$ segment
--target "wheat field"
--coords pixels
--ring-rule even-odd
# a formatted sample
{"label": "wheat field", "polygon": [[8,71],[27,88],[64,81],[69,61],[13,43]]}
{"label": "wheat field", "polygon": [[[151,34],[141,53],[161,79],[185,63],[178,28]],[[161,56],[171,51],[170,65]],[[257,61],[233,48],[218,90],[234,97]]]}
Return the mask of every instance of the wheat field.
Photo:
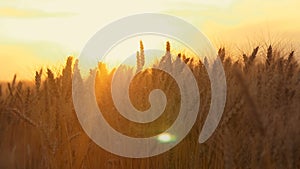
{"label": "wheat field", "polygon": [[[227,86],[227,98],[224,113],[218,128],[209,140],[202,144],[198,143],[199,133],[210,106],[211,94],[210,81],[203,62],[180,53],[173,60],[169,59],[168,64],[172,64],[172,69],[179,69],[175,64],[177,59],[183,60],[189,67],[197,80],[201,98],[201,103],[198,117],[191,131],[183,141],[171,150],[157,156],[142,159],[126,158],[112,154],[99,147],[85,134],[78,121],[72,102],[72,78],[77,62],[73,57],[68,57],[61,73],[55,73],[50,69],[36,71],[34,82],[26,82],[18,81],[16,74],[10,82],[0,84],[0,169],[92,169],[138,169],[245,169],[295,169],[300,168],[300,79],[299,57],[295,51],[286,52],[279,48],[275,48],[271,45],[266,47],[260,46],[253,49],[252,53],[246,53],[233,59],[223,47],[219,49],[218,54],[223,64],[226,76]],[[147,137],[155,135],[167,129],[176,119],[180,105],[180,96],[179,89],[175,81],[167,74],[157,70],[143,69],[144,56],[138,58],[137,69],[142,70],[132,81],[129,92],[132,103],[138,110],[147,110],[150,105],[147,99],[151,90],[159,88],[164,91],[168,99],[165,113],[152,123],[141,124],[132,122],[121,116],[115,108],[111,94],[111,83],[115,70],[108,70],[104,63],[98,63],[95,88],[98,105],[102,110],[105,118],[118,132],[134,137]],[[123,67],[121,71],[125,76],[135,71],[129,67]]]}

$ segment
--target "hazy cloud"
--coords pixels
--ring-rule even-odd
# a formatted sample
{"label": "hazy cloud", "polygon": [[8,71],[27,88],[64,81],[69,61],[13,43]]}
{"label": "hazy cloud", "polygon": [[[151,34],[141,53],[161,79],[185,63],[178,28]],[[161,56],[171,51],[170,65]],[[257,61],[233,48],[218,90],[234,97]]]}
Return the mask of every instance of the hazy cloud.
{"label": "hazy cloud", "polygon": [[13,18],[28,18],[45,17],[65,17],[74,15],[74,13],[56,12],[55,13],[51,12],[52,13],[41,10],[33,9],[28,9],[13,7],[0,7],[0,17]]}

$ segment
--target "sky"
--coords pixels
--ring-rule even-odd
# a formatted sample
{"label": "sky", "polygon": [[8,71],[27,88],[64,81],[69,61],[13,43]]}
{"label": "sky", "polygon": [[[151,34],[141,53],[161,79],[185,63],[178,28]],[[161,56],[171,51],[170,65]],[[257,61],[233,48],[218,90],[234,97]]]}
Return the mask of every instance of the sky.
{"label": "sky", "polygon": [[[0,0],[0,81],[6,81],[12,79],[15,72],[20,79],[34,80],[34,71],[42,67],[51,67],[62,64],[66,57],[70,55],[78,56],[81,50],[89,39],[99,30],[106,25],[116,20],[129,15],[147,12],[156,12],[174,15],[187,21],[199,28],[212,42],[217,47],[222,46],[234,47],[249,43],[272,43],[272,41],[281,40],[285,39],[289,43],[294,44],[293,48],[299,48],[298,41],[300,38],[300,0],[179,0],[127,0],[122,1],[110,0],[108,1],[98,0]],[[133,51],[138,50],[139,42],[136,42],[136,47]],[[144,41],[146,44],[151,42]]]}

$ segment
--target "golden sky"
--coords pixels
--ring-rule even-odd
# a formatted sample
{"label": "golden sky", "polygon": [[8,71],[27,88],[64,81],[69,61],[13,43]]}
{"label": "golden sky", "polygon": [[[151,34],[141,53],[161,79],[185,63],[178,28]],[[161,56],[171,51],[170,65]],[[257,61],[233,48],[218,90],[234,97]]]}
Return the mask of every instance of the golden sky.
{"label": "golden sky", "polygon": [[[42,66],[48,66],[60,63],[69,55],[73,55],[77,56],[86,43],[92,35],[104,26],[119,18],[134,14],[146,12],[160,12],[174,15],[182,18],[198,27],[216,46],[228,44],[239,45],[249,41],[256,41],[258,44],[280,39],[288,39],[297,47],[300,37],[300,0],[150,0],[127,0],[121,1],[111,0],[107,1],[99,0],[0,0],[0,81],[12,79],[14,72],[22,79],[34,79],[34,71]],[[138,41],[137,48],[132,50],[138,50]]]}

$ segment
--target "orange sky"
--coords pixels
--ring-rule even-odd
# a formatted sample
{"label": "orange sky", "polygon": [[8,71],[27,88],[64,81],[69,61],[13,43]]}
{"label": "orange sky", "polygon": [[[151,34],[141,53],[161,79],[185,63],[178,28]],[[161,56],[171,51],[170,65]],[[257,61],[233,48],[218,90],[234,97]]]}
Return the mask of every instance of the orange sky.
{"label": "orange sky", "polygon": [[[257,45],[266,41],[270,42],[282,39],[287,39],[294,44],[295,48],[299,47],[300,31],[300,17],[299,13],[300,5],[300,1],[296,0],[198,0],[151,0],[153,1],[139,0],[116,1],[114,0],[107,1],[63,0],[12,0],[8,1],[0,1],[0,81],[11,79],[16,72],[21,79],[34,79],[34,70],[42,66],[56,65],[64,60],[66,56],[71,55],[77,56],[80,52],[84,45],[95,32],[105,25],[119,18],[133,14],[145,12],[160,12],[174,15],[182,18],[198,27],[217,46],[227,44],[234,47],[239,46],[249,41],[254,41],[258,43]],[[138,48],[138,44],[136,48],[132,49],[134,53]]]}

